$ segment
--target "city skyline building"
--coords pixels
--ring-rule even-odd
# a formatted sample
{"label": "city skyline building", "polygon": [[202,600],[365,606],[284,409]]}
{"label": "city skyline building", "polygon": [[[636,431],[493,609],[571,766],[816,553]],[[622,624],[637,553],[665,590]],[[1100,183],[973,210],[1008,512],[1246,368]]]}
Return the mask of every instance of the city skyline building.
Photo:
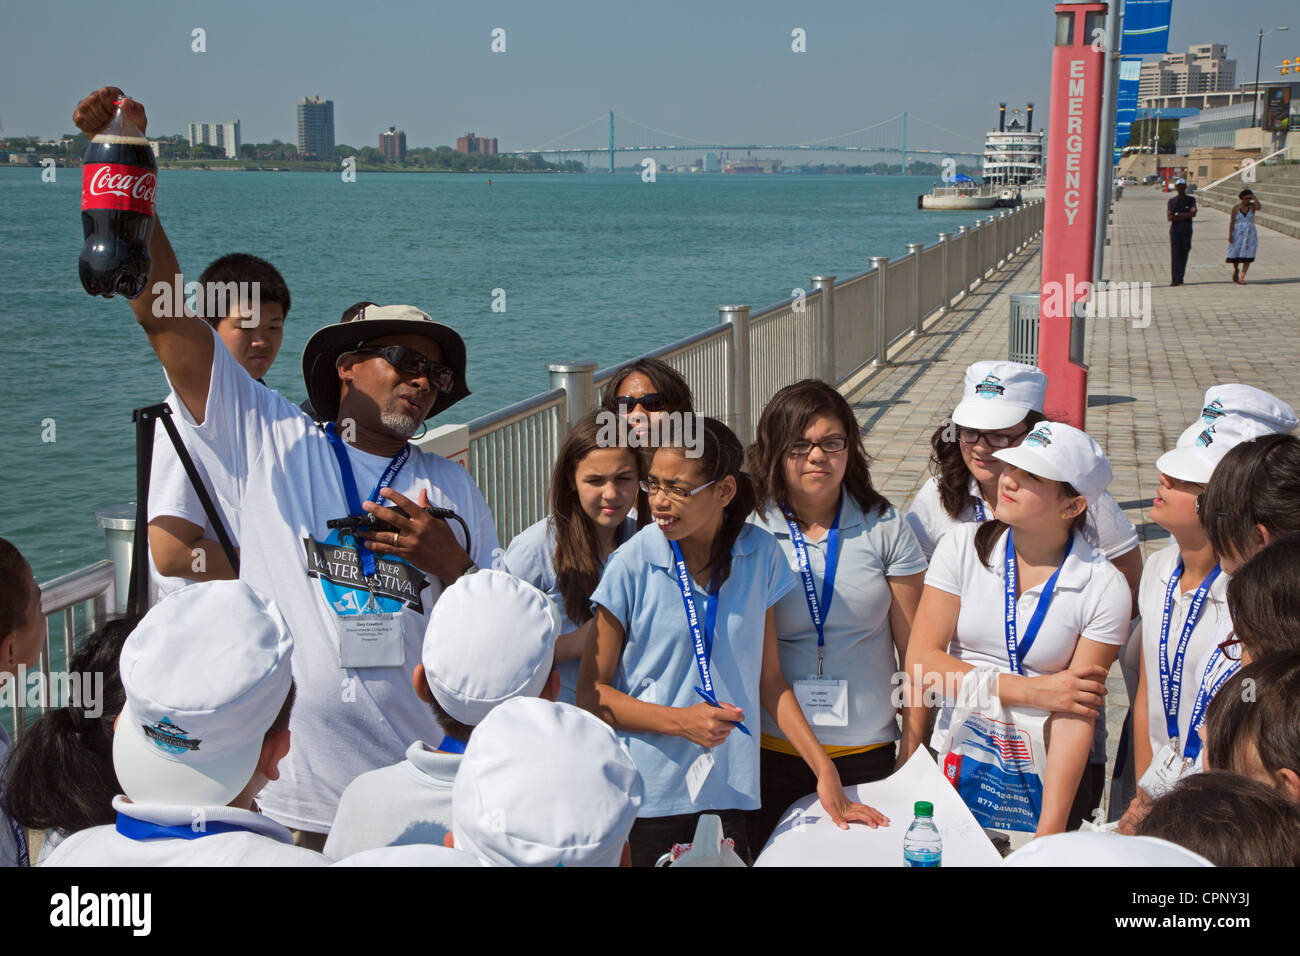
{"label": "city skyline building", "polygon": [[458,153],[467,154],[498,155],[498,141],[496,137],[478,137],[474,132],[470,132],[465,135],[457,138],[456,149]]}
{"label": "city skyline building", "polygon": [[241,145],[240,130],[240,121],[238,119],[228,123],[189,123],[189,143],[191,147],[202,145],[211,146],[222,150],[226,158],[234,159],[239,157]]}
{"label": "city skyline building", "polygon": [[296,109],[297,117],[297,149],[300,157],[313,156],[321,160],[328,160],[332,158],[335,144],[334,105],[332,100],[321,100],[318,94],[298,101]]}
{"label": "city skyline building", "polygon": [[379,148],[386,162],[404,162],[407,148],[405,132],[390,126],[387,131],[379,133]]}
{"label": "city skyline building", "polygon": [[1142,64],[1139,85],[1139,101],[1163,96],[1232,91],[1235,87],[1236,60],[1226,58],[1227,45],[1222,43],[1204,43],[1190,46],[1186,52],[1163,54],[1159,60],[1149,60]]}

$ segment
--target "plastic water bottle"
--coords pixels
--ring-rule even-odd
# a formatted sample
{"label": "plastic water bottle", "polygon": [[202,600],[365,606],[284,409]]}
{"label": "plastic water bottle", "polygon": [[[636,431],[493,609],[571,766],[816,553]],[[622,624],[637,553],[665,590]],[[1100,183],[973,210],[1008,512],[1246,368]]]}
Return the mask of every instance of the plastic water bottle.
{"label": "plastic water bottle", "polygon": [[911,867],[941,867],[942,842],[939,832],[933,821],[933,804],[927,801],[917,801],[914,806],[915,817],[904,837],[904,849],[905,865]]}

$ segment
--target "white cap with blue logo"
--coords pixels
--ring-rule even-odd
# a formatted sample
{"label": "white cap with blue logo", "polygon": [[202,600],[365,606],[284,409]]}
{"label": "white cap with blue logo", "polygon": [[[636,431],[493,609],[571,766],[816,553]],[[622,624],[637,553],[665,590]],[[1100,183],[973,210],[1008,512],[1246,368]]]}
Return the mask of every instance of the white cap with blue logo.
{"label": "white cap with blue logo", "polygon": [[1158,469],[1169,477],[1200,484],[1207,484],[1219,461],[1236,445],[1271,434],[1290,434],[1300,422],[1292,408],[1268,392],[1243,384],[1225,384],[1212,387],[1206,391],[1200,417],[1181,434],[1174,449],[1161,456],[1156,463]]}
{"label": "white cap with blue logo", "polygon": [[250,782],[257,765],[264,737],[284,705],[292,683],[291,660],[294,640],[277,606],[263,600],[243,581],[214,581],[195,584],[167,595],[144,616],[123,646],[119,668],[126,700],[113,737],[113,763],[122,791],[135,803],[224,807]]}
{"label": "white cap with blue logo", "polygon": [[1019,445],[993,452],[995,457],[1039,477],[1068,483],[1091,504],[1103,493],[1113,477],[1107,456],[1097,443],[1083,431],[1064,423],[1042,422],[1033,429]]}
{"label": "white cap with blue logo", "polygon": [[969,366],[966,371],[962,399],[952,413],[951,419],[956,426],[980,430],[997,430],[1011,427],[1021,422],[1030,411],[1043,412],[1047,383],[1046,374],[1037,367],[1009,361],[980,361]]}

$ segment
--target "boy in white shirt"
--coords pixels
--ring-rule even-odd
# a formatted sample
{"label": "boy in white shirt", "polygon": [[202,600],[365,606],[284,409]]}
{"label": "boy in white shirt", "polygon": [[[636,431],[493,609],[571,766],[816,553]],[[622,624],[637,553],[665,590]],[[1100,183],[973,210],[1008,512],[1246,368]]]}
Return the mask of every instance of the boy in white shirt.
{"label": "boy in white shirt", "polygon": [[76,832],[61,843],[42,866],[313,866],[326,862],[318,853],[294,846],[291,831],[255,810],[254,796],[278,774],[278,765],[289,749],[288,721],[294,695],[291,667],[293,640],[276,606],[263,602],[243,581],[203,582],[166,597],[146,615],[127,640],[121,654],[121,674],[126,701],[113,737],[114,768],[125,794],[113,799],[117,823]]}
{"label": "boy in white shirt", "polygon": [[561,678],[554,668],[555,645],[561,626],[559,613],[546,594],[503,571],[482,570],[464,577],[447,589],[434,607],[426,633],[421,664],[416,665],[412,677],[416,693],[431,706],[444,735],[435,748],[418,739],[409,746],[405,761],[360,775],[345,789],[323,853],[331,860],[340,860],[378,847],[413,844],[441,845],[452,824],[452,786],[473,730],[497,704],[517,696],[558,698]]}

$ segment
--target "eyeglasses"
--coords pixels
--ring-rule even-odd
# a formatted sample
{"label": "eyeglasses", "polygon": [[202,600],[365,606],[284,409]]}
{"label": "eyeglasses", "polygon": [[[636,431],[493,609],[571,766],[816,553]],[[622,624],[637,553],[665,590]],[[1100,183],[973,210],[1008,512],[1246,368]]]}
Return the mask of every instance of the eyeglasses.
{"label": "eyeglasses", "polygon": [[431,360],[417,350],[407,346],[396,345],[386,347],[360,348],[349,354],[364,355],[379,355],[402,374],[413,377],[425,377],[433,387],[442,392],[450,391],[454,386],[455,374],[452,369],[442,364]]}
{"label": "eyeglasses", "polygon": [[673,485],[663,484],[653,480],[639,480],[639,486],[642,491],[651,496],[656,494],[661,490],[671,498],[678,500],[687,500],[717,482],[717,478],[690,490]]}
{"label": "eyeglasses", "polygon": [[833,454],[843,451],[848,445],[847,439],[842,436],[833,436],[817,442],[802,439],[792,442],[789,449],[789,454],[798,457],[808,456],[814,448],[819,448],[826,454]]}
{"label": "eyeglasses", "polygon": [[963,428],[958,428],[957,433],[958,440],[963,444],[973,445],[982,440],[987,446],[998,449],[1004,449],[1015,445],[1028,434],[1028,429],[1016,435],[1008,435],[997,432],[987,432]]}
{"label": "eyeglasses", "polygon": [[645,393],[638,396],[616,396],[615,401],[616,405],[621,412],[626,414],[639,405],[646,412],[656,412],[663,411],[667,406],[667,401],[664,395],[660,393]]}
{"label": "eyeglasses", "polygon": [[1231,631],[1227,639],[1219,644],[1218,648],[1223,655],[1229,660],[1234,661],[1240,661],[1242,655],[1243,643],[1241,639],[1235,635],[1235,631]]}

